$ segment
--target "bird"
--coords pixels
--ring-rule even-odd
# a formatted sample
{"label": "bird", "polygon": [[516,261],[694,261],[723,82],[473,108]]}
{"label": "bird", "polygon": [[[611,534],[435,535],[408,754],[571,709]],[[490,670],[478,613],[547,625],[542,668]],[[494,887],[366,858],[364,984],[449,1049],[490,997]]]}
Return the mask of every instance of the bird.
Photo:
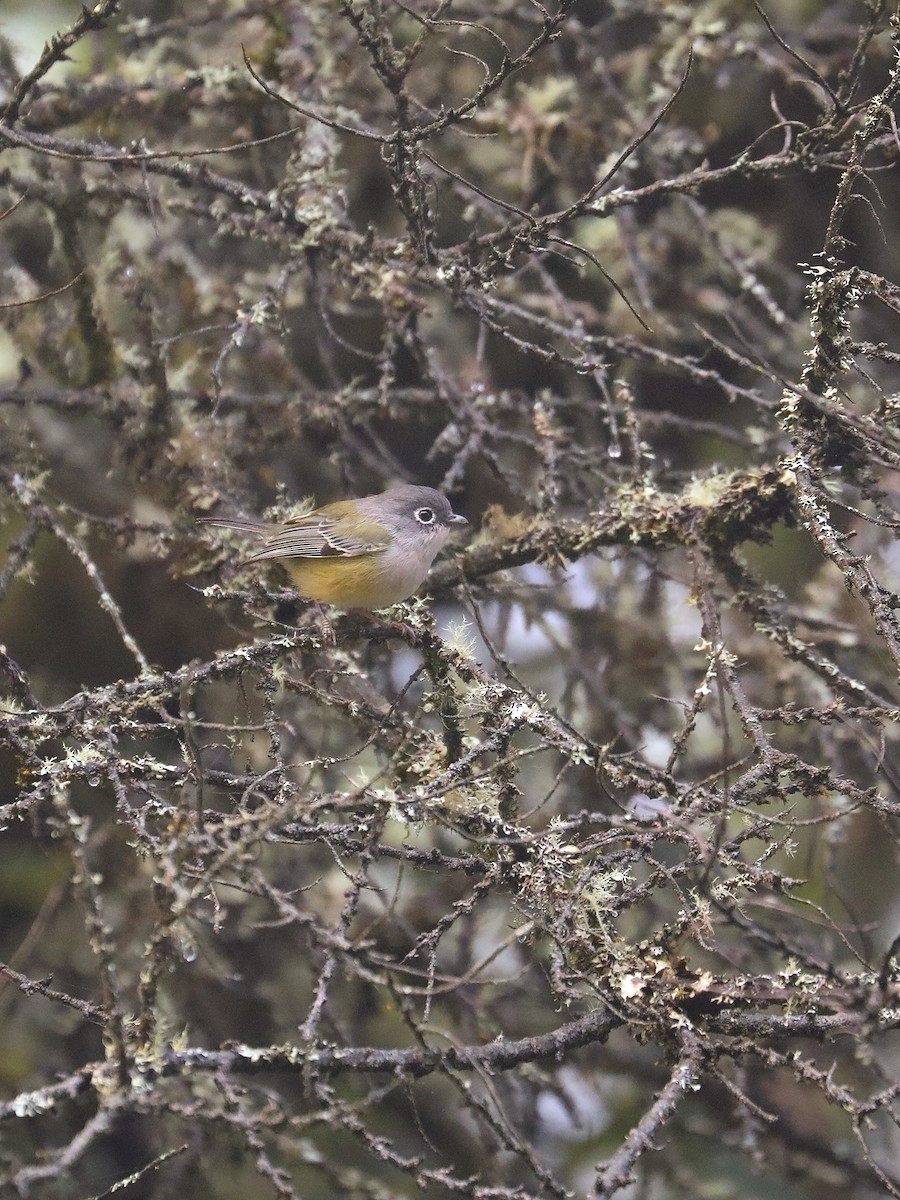
{"label": "bird", "polygon": [[437,489],[404,483],[377,494],[334,502],[284,522],[218,517],[201,518],[200,524],[234,530],[247,536],[257,548],[240,565],[276,560],[286,569],[301,597],[345,609],[385,609],[409,597],[418,589],[454,527],[468,525],[466,518],[454,512],[448,499]]}

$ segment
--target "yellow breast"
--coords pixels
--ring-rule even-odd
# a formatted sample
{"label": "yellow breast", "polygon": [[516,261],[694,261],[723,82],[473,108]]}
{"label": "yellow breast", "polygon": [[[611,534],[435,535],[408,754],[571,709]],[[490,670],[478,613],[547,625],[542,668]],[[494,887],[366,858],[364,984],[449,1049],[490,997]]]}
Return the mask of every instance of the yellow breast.
{"label": "yellow breast", "polygon": [[318,602],[348,609],[353,608],[376,609],[388,607],[409,596],[421,581],[421,577],[413,578],[406,572],[386,571],[383,553],[345,557],[321,558],[284,558],[278,560],[290,575],[297,590],[303,596]]}

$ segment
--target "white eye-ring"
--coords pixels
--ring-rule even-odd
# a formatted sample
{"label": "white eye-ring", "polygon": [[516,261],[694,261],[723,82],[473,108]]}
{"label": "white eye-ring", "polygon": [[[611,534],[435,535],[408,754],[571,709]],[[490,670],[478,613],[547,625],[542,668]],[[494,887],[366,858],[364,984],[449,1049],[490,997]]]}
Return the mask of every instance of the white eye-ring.
{"label": "white eye-ring", "polygon": [[434,523],[435,519],[435,515],[434,510],[429,507],[422,507],[415,511],[415,517],[418,522],[424,525],[429,525]]}

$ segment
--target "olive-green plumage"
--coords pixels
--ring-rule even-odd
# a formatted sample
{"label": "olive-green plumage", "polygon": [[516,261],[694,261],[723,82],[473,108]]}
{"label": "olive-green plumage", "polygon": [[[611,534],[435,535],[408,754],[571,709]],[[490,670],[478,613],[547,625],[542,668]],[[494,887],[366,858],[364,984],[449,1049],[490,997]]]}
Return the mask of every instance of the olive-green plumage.
{"label": "olive-green plumage", "polygon": [[434,489],[412,485],[401,485],[376,495],[332,503],[282,524],[243,519],[206,518],[202,523],[237,530],[252,539],[259,547],[244,562],[253,563],[271,559],[279,561],[290,575],[299,593],[307,598],[343,608],[377,609],[387,607],[408,597],[420,586],[454,524],[466,524],[465,518],[454,513],[446,497]]}

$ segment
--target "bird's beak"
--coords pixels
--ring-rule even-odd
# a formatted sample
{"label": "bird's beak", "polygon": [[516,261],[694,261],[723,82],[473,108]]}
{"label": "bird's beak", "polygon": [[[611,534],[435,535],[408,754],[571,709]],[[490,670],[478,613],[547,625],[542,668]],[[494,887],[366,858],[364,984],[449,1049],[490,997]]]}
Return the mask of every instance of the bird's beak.
{"label": "bird's beak", "polygon": [[453,513],[449,519],[449,523],[453,525],[468,525],[469,523],[467,519],[461,515]]}

